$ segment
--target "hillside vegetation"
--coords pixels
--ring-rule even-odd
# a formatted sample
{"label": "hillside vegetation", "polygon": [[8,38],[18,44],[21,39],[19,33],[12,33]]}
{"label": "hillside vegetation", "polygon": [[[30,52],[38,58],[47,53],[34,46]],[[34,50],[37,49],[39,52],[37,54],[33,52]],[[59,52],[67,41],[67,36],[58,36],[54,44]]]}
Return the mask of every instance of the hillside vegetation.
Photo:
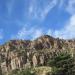
{"label": "hillside vegetation", "polygon": [[54,38],[48,35],[44,35],[34,40],[11,40],[0,46],[0,75],[75,75],[75,70],[74,72],[75,64],[75,40],[67,40],[56,38]]}

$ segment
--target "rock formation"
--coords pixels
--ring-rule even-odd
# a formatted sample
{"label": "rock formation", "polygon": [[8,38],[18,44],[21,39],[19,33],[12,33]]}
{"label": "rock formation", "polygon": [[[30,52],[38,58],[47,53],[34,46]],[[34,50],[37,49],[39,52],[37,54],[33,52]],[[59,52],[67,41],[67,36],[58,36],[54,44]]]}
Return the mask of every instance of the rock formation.
{"label": "rock formation", "polygon": [[74,55],[75,50],[74,52],[75,48],[75,40],[67,40],[56,38],[54,38],[48,35],[43,35],[45,36],[42,36],[32,41],[28,40],[11,40],[3,45],[0,46],[0,64],[2,72],[3,73],[5,74],[15,69],[19,69],[33,67],[31,66],[35,67],[41,65],[39,66],[47,65],[47,61],[52,58],[56,55],[60,55],[58,54],[62,52],[65,51],[63,52],[68,52],[72,54],[73,57],[75,54]]}

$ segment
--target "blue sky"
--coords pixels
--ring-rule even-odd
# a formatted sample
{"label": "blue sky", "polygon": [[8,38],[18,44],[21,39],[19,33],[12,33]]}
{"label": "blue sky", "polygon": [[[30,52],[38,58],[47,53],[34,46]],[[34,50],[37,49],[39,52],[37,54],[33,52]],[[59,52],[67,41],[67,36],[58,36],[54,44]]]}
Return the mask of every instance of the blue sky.
{"label": "blue sky", "polygon": [[9,40],[14,39],[34,39],[42,35],[46,34],[50,35],[54,37],[57,37],[66,39],[70,39],[75,38],[75,20],[74,22],[75,18],[75,0],[0,0],[0,44],[1,44]]}

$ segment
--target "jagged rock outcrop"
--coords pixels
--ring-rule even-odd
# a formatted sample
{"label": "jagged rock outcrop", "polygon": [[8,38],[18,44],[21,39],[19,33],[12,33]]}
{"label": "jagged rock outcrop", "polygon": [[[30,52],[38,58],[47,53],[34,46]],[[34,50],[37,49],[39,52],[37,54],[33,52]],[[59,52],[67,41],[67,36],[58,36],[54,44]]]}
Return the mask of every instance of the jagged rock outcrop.
{"label": "jagged rock outcrop", "polygon": [[41,49],[52,48],[54,45],[54,38],[50,36],[46,35],[42,36],[41,37],[36,39],[37,40],[32,41],[31,46],[33,48],[37,49]]}
{"label": "jagged rock outcrop", "polygon": [[32,67],[33,65],[33,67],[47,65],[47,61],[52,58],[56,55],[58,55],[64,51],[65,52],[69,52],[73,55],[71,56],[74,56],[75,44],[75,40],[65,40],[57,38],[54,38],[48,35],[44,35],[40,37],[35,40],[32,41],[28,40],[11,40],[3,45],[1,46],[0,47],[0,64],[2,72],[2,73],[6,74],[11,71],[15,69],[19,69]]}

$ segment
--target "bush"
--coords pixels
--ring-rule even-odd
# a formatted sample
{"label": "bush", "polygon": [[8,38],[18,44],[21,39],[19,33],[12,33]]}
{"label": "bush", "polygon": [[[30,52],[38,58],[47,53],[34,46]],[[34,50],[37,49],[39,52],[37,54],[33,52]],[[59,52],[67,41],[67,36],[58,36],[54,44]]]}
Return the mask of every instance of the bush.
{"label": "bush", "polygon": [[74,64],[74,60],[72,56],[71,58],[71,55],[67,53],[68,54],[64,53],[61,53],[61,54],[57,56],[53,59],[48,61],[48,65],[52,67],[52,74],[55,75],[75,75],[75,72],[73,71],[75,66]]}
{"label": "bush", "polygon": [[17,70],[13,70],[11,74],[8,75],[36,75],[33,73],[31,73],[31,69],[21,69],[23,70],[15,69]]}

